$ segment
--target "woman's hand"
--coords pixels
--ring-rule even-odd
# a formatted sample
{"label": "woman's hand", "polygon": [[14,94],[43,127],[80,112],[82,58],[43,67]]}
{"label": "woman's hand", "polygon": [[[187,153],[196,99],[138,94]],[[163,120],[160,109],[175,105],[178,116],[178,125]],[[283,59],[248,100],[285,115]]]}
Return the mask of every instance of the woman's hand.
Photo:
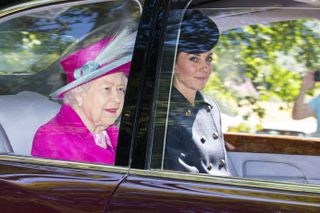
{"label": "woman's hand", "polygon": [[314,88],[315,84],[314,78],[315,72],[316,71],[311,71],[307,73],[303,78],[300,91],[303,92],[305,92]]}
{"label": "woman's hand", "polygon": [[292,118],[296,120],[298,120],[313,116],[315,116],[313,109],[306,103],[304,103],[304,98],[307,91],[313,89],[315,85],[314,74],[315,76],[315,71],[310,71],[304,76],[302,82],[299,94],[296,99],[294,103],[292,114]]}

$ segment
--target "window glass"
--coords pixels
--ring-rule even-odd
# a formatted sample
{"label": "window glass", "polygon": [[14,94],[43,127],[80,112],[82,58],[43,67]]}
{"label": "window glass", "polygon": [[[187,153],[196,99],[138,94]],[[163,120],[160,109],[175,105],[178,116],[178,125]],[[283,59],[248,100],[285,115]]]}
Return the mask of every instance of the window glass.
{"label": "window glass", "polygon": [[[116,151],[119,123],[121,115],[137,28],[141,12],[141,4],[137,1],[129,0],[127,1],[110,1],[86,4],[78,3],[59,4],[44,8],[38,8],[0,22],[0,135],[0,152],[54,159],[113,164]],[[107,159],[103,155],[112,157]]]}
{"label": "window glass", "polygon": [[[317,120],[312,115],[299,121],[292,118],[293,105],[299,93],[302,78],[307,72],[319,70],[319,60],[320,46],[318,45],[320,36],[320,28],[317,9],[312,10],[308,9],[302,10],[297,14],[295,9],[288,10],[272,9],[265,11],[261,9],[255,11],[252,7],[251,11],[234,10],[226,10],[225,13],[238,14],[241,19],[228,25],[221,15],[213,15],[217,12],[212,10],[208,11],[215,19],[219,26],[221,26],[222,35],[215,50],[214,71],[204,91],[218,102],[222,112],[223,124],[224,131],[296,136],[317,136]],[[304,102],[308,103],[312,98],[317,96],[319,86],[316,82],[315,88],[306,93]],[[276,16],[259,18],[255,13],[270,15],[274,14]],[[285,14],[281,18],[278,14],[280,10]]]}
{"label": "window glass", "polygon": [[[195,33],[185,34],[184,18],[192,9],[172,11],[169,19],[164,50],[165,54],[160,77],[158,103],[155,116],[155,134],[152,149],[151,168],[217,175],[306,183],[319,183],[320,171],[315,167],[307,168],[303,165],[320,161],[318,150],[319,146],[317,113],[319,108],[318,104],[319,86],[314,76],[320,67],[319,60],[320,48],[319,44],[320,34],[319,8],[310,7],[302,8],[251,8],[193,9],[210,18],[218,28],[219,34],[218,41],[206,49],[204,28],[210,24],[200,21],[191,20],[195,25],[186,27],[192,33],[192,28],[201,28]],[[211,30],[208,42],[214,43],[215,32]],[[188,53],[184,63],[178,64],[184,53]],[[304,75],[309,76],[305,86],[301,86]],[[205,70],[210,69],[210,77],[206,79]],[[200,84],[205,81],[205,86]]]}

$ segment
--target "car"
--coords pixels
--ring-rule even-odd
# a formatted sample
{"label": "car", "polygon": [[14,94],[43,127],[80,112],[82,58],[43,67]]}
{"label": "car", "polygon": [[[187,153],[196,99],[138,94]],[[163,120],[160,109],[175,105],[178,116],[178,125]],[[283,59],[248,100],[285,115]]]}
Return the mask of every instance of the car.
{"label": "car", "polygon": [[[301,75],[317,67],[320,53],[320,0],[271,0],[267,1],[241,0],[81,0],[36,0],[32,1],[8,1],[0,6],[0,206],[1,213],[10,212],[207,212],[320,212],[320,139],[313,135],[280,135],[257,134],[256,129],[262,129],[265,122],[276,125],[277,121],[286,126],[301,126],[301,132],[310,132],[310,126],[315,127],[316,121],[312,118],[296,121],[291,118],[292,106],[300,87]],[[31,155],[33,138],[38,128],[56,115],[62,102],[49,98],[49,94],[66,84],[65,76],[59,62],[63,57],[125,26],[129,26],[137,31],[128,84],[121,118],[118,122],[119,134],[115,165],[40,158]],[[220,40],[214,50],[213,73],[203,92],[216,101],[225,117],[230,117],[224,129],[224,140],[235,147],[226,151],[232,176],[218,176],[201,173],[191,173],[165,169],[163,165],[172,77],[181,18],[186,10],[199,10],[216,22],[220,32]],[[311,99],[318,91],[317,86],[306,99]],[[174,33],[168,36],[169,27],[174,26]],[[233,117],[237,118],[236,122],[231,121]]]}

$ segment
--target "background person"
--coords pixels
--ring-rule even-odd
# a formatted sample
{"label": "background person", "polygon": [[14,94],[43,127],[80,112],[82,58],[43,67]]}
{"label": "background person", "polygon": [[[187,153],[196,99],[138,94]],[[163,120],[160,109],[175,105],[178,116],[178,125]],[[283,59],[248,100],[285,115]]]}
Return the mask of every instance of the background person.
{"label": "background person", "polygon": [[294,103],[292,114],[292,118],[296,120],[298,120],[310,117],[315,117],[317,120],[317,129],[315,133],[312,134],[316,135],[320,135],[320,96],[318,96],[312,99],[309,103],[305,103],[304,100],[305,97],[307,92],[315,87],[315,71],[309,71],[303,78],[300,89],[299,94],[296,99]]}
{"label": "background person", "polygon": [[208,173],[214,175],[230,175],[226,160],[226,153],[225,144],[221,127],[221,120],[219,108],[216,103],[204,95],[201,91],[205,86],[212,72],[212,50],[218,41],[219,33],[217,26],[212,20],[199,11],[193,10],[187,10],[184,15],[180,30],[180,35],[177,56],[174,70],[173,85],[171,95],[168,127],[165,154],[164,168],[167,169],[199,173]]}
{"label": "background person", "polygon": [[64,59],[60,62],[66,72],[68,84],[56,91],[51,96],[57,99],[63,98],[63,104],[58,114],[50,121],[38,129],[34,138],[32,149],[32,155],[40,157],[65,160],[114,164],[118,138],[118,128],[115,124],[116,119],[120,116],[123,106],[125,92],[132,54],[132,49],[135,35],[124,29],[121,33],[114,37],[109,37],[98,42],[72,54]]}

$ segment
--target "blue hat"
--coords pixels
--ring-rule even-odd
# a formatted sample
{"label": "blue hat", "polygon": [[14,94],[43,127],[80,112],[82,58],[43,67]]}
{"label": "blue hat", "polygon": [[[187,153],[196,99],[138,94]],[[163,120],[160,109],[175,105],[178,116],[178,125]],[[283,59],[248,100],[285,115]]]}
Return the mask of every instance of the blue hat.
{"label": "blue hat", "polygon": [[178,52],[185,52],[194,54],[197,53],[201,53],[209,51],[217,44],[219,37],[219,31],[217,26],[209,17],[205,15],[201,12],[197,10],[186,10],[181,24],[180,31],[180,35],[178,47]]}

